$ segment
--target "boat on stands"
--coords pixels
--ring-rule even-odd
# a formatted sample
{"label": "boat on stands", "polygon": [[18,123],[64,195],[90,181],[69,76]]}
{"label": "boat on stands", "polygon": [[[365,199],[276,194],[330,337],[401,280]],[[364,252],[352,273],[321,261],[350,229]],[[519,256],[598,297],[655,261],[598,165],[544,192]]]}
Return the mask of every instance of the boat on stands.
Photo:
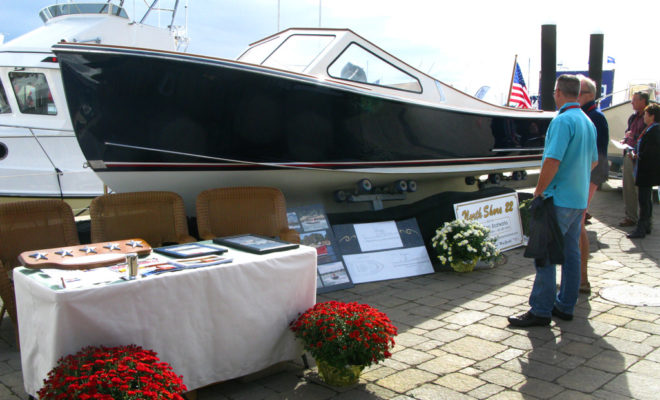
{"label": "boat on stands", "polygon": [[[131,20],[122,5],[123,1],[118,4],[109,1],[94,3],[69,2],[46,7],[39,12],[44,25],[19,37],[0,45],[0,196],[21,197],[51,197],[78,198],[93,197],[103,193],[104,189],[103,183],[88,164],[75,136],[61,81],[60,68],[50,46],[60,41],[75,43],[94,43],[102,45],[137,46],[165,51],[183,50],[187,43],[184,28],[173,26],[176,7],[165,10],[157,7],[157,1],[148,6],[140,23]],[[146,24],[151,12],[171,15],[172,21],[168,29]]]}
{"label": "boat on stands", "polygon": [[406,182],[438,191],[435,183],[448,177],[463,177],[540,167],[546,129],[555,113],[498,106],[468,95],[412,67],[348,29],[288,29],[253,43],[235,61],[175,52],[97,44],[61,43],[52,47],[61,68],[67,102],[80,147],[91,168],[115,191],[172,190],[182,195],[191,213],[198,192],[212,187],[258,185],[279,187],[290,203],[324,202],[342,189],[360,181],[363,191],[395,183],[402,192]]}

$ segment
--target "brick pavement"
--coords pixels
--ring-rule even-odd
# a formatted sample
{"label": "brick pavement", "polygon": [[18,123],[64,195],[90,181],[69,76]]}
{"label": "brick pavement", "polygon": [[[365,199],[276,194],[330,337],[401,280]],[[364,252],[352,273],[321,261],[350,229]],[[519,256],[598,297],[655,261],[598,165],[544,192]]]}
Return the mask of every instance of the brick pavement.
{"label": "brick pavement", "polygon": [[[624,283],[660,287],[660,229],[643,240],[630,241],[616,223],[624,216],[619,189],[607,187],[596,193],[591,209],[593,223],[588,228],[590,243],[590,279],[594,290],[590,296],[581,295],[573,321],[553,321],[550,328],[510,329],[505,317],[528,309],[527,301],[534,275],[531,260],[522,257],[523,249],[508,250],[506,263],[490,269],[484,267],[466,275],[444,271],[420,277],[357,285],[353,288],[319,296],[318,301],[332,299],[368,303],[387,313],[400,330],[392,358],[365,370],[358,386],[344,390],[336,390],[310,380],[314,370],[306,370],[299,360],[281,364],[267,373],[222,383],[198,390],[198,400],[223,399],[357,399],[570,399],[656,399],[660,390],[660,307],[637,307],[613,303],[600,297],[599,290]],[[19,355],[15,346],[10,322],[6,316],[0,328],[0,399],[27,399],[22,387]]]}

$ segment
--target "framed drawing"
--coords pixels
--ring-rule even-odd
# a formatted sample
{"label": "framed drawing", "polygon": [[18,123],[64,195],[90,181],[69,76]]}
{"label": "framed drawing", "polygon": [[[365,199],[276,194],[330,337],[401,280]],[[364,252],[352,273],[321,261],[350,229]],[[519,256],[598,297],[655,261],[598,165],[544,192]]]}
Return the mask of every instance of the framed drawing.
{"label": "framed drawing", "polygon": [[177,258],[184,258],[204,256],[206,255],[221,254],[228,250],[225,248],[212,246],[196,243],[189,243],[185,244],[180,244],[155,248],[153,250],[164,255]]}
{"label": "framed drawing", "polygon": [[264,254],[273,252],[282,251],[298,248],[298,244],[291,243],[276,239],[253,234],[243,234],[234,236],[215,238],[212,242],[222,245],[228,246],[240,250],[258,254]]}

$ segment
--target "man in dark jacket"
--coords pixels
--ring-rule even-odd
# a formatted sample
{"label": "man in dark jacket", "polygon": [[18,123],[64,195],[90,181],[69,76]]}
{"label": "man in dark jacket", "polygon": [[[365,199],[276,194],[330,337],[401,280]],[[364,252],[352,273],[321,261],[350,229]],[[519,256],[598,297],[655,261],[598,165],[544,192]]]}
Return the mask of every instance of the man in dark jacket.
{"label": "man in dark jacket", "polygon": [[645,108],[644,115],[644,121],[647,126],[640,136],[635,150],[632,155],[636,159],[635,178],[635,183],[638,187],[639,217],[636,229],[627,236],[630,238],[643,238],[651,232],[652,214],[653,203],[652,202],[652,187],[660,184],[660,106],[657,104],[651,104]]}
{"label": "man in dark jacket", "polygon": [[[630,150],[624,150],[623,159],[623,174],[622,178],[624,207],[626,217],[618,224],[623,227],[636,225],[638,218],[638,200],[637,189],[634,183],[634,173],[635,163],[631,154]],[[645,128],[643,117],[645,107],[649,104],[649,97],[648,93],[639,91],[634,93],[631,102],[634,112],[629,118],[627,128],[622,144],[627,145],[634,150],[641,134]]]}
{"label": "man in dark jacket", "polygon": [[[595,102],[596,94],[596,86],[594,81],[584,76],[580,76],[581,85],[578,100],[582,109],[596,127],[597,137],[598,164],[591,172],[590,180],[588,204],[589,205],[593,196],[599,185],[607,180],[609,172],[609,168],[607,154],[607,150],[609,142],[609,129],[607,121]],[[591,293],[591,286],[589,281],[587,268],[589,255],[589,243],[585,225],[586,210],[583,216],[580,240],[581,266],[581,277],[580,292],[585,293]]]}

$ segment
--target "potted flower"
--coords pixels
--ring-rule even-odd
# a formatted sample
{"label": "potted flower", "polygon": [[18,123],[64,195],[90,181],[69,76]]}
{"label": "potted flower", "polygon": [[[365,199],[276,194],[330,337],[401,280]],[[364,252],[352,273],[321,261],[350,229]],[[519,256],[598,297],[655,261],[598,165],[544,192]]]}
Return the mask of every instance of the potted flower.
{"label": "potted flower", "polygon": [[387,315],[368,305],[355,302],[349,303],[334,301],[329,301],[317,304],[298,317],[290,326],[296,337],[302,341],[305,349],[315,357],[320,375],[326,383],[336,386],[345,386],[357,383],[359,375],[363,368],[391,356],[390,350],[395,344],[394,337],[397,333],[397,328],[393,326]]}
{"label": "potted flower", "polygon": [[449,264],[456,272],[467,272],[472,271],[478,260],[489,261],[499,256],[499,251],[495,245],[495,239],[489,237],[490,230],[476,221],[454,220],[446,223],[441,227],[436,230],[436,234],[432,239],[432,246],[436,251],[438,259],[444,264]]}
{"label": "potted flower", "polygon": [[180,394],[188,390],[180,377],[173,373],[169,364],[160,361],[155,352],[133,345],[116,347],[87,347],[75,354],[60,359],[55,367],[49,372],[43,388],[38,391],[39,399],[53,400],[58,399],[120,399],[124,400],[143,399],[184,399]]}

